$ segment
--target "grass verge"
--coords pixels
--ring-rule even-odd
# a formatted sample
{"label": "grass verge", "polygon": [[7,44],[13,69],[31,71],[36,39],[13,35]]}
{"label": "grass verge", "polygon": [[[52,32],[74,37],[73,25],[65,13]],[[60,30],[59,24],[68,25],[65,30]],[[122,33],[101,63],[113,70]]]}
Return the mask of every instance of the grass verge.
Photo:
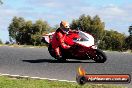
{"label": "grass verge", "polygon": [[58,81],[42,80],[37,79],[23,78],[17,78],[19,77],[15,78],[6,76],[0,76],[0,88],[124,88],[126,87],[119,86],[109,85],[111,84],[107,85],[105,85],[99,84],[101,85],[97,84],[86,84],[83,86],[76,84],[78,83],[63,82]]}

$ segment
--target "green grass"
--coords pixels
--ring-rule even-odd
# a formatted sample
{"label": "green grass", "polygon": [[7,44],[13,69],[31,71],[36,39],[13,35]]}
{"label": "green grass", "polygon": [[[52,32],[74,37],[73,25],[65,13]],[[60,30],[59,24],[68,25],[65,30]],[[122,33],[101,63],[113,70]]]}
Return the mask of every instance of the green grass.
{"label": "green grass", "polygon": [[0,88],[125,88],[120,86],[106,85],[104,85],[100,84],[102,85],[92,84],[86,84],[83,86],[79,85],[76,83],[64,82],[56,81],[42,80],[37,79],[23,78],[15,78],[4,76],[0,76]]}

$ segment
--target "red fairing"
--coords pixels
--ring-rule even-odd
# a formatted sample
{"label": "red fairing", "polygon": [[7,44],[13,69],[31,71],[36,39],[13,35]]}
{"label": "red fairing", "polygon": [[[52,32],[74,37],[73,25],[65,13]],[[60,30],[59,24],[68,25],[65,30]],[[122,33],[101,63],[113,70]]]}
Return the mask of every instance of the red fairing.
{"label": "red fairing", "polygon": [[78,33],[70,32],[69,33],[65,38],[65,43],[71,46],[74,45],[73,39],[75,38],[79,38],[79,37]]}

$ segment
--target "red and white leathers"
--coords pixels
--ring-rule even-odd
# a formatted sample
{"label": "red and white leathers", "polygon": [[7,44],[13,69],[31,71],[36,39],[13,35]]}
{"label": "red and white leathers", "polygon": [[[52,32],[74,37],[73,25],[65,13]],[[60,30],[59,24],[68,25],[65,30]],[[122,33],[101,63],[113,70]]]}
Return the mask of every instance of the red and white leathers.
{"label": "red and white leathers", "polygon": [[67,33],[66,35],[66,31],[65,33],[62,29],[58,28],[52,38],[51,45],[52,43],[52,48],[55,50],[56,56],[61,56],[61,54],[60,47],[64,49],[69,49],[70,47],[71,46],[65,43],[67,42],[65,42],[67,38],[66,37]]}

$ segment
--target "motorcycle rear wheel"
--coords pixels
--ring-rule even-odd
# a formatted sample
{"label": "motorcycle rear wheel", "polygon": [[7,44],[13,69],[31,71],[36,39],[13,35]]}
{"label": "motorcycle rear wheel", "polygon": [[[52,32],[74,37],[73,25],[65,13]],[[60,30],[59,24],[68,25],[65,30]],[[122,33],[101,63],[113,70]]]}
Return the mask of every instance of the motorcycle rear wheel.
{"label": "motorcycle rear wheel", "polygon": [[49,44],[48,49],[49,52],[52,57],[53,57],[60,62],[62,62],[66,61],[66,57],[65,59],[62,55],[62,58],[57,58],[54,50],[53,49],[51,44]]}
{"label": "motorcycle rear wheel", "polygon": [[56,56],[51,44],[49,44],[48,49],[49,52],[51,56],[55,58]]}

